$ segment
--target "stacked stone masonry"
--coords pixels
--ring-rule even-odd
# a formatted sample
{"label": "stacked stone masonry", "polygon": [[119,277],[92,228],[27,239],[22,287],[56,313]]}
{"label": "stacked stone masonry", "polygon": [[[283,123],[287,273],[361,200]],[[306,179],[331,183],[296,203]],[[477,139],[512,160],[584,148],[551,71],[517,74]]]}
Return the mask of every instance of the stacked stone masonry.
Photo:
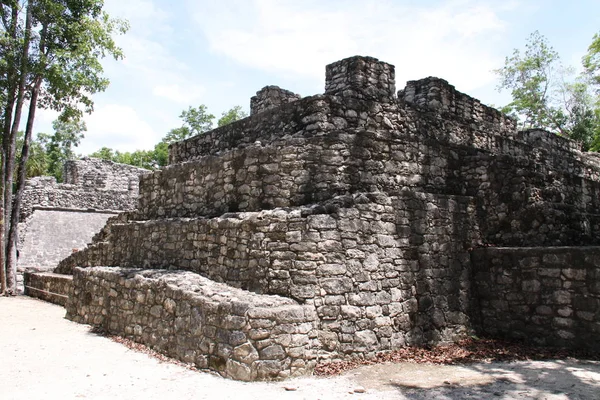
{"label": "stacked stone masonry", "polygon": [[42,300],[63,306],[66,306],[68,298],[71,293],[73,277],[69,275],[57,274],[46,272],[38,273],[27,271],[24,274],[24,284],[26,288],[26,293],[28,296],[38,298]]}
{"label": "stacked stone masonry", "polygon": [[79,209],[112,210],[122,211],[135,209],[139,187],[139,176],[150,172],[144,169],[100,159],[90,158],[84,158],[80,160],[69,160],[65,162],[63,175],[64,183],[57,183],[54,177],[39,177],[28,180],[25,186],[21,208],[20,220],[24,221],[33,213],[34,207]]}
{"label": "stacked stone masonry", "polygon": [[317,332],[318,319],[313,307],[298,304],[292,300],[277,296],[260,295],[223,285],[189,272],[180,272],[99,267],[86,269],[76,268],[74,276],[75,288],[67,306],[67,317],[75,321],[99,326],[111,332],[121,332],[166,354],[202,368],[211,368],[230,378],[241,380],[278,379],[305,374],[315,366],[317,357]]}
{"label": "stacked stone masonry", "polygon": [[301,96],[290,91],[274,86],[266,86],[255,94],[257,95],[252,97],[250,105],[251,115],[253,115],[279,107],[284,104],[290,103],[294,101],[299,100]]}
{"label": "stacked stone masonry", "polygon": [[[75,292],[68,314],[82,321],[105,321],[101,308],[85,307],[85,298],[94,298],[97,289],[86,289],[89,281],[100,279],[112,280],[117,300],[124,294],[131,278],[115,278],[130,273],[105,267],[190,271],[174,284],[186,292],[184,280],[196,274],[256,300],[278,296],[315,311],[315,335],[306,334],[312,358],[301,358],[306,373],[314,361],[364,357],[405,345],[424,345],[451,341],[475,331],[497,332],[484,323],[490,308],[480,291],[501,272],[482,274],[493,253],[472,253],[479,246],[506,246],[516,259],[524,246],[600,246],[600,157],[582,151],[576,143],[541,130],[517,132],[515,122],[435,77],[409,83],[396,96],[393,66],[368,57],[352,57],[327,66],[325,94],[300,98],[278,88],[267,87],[256,96],[273,101],[252,100],[256,110],[247,118],[170,146],[170,166],[141,177],[138,208],[111,220],[88,248],[63,260],[55,271],[68,274],[76,270]],[[225,370],[231,355],[225,351],[215,363],[197,361],[215,358],[207,349],[193,349],[195,356],[185,359],[233,378],[238,376]],[[160,348],[155,340],[169,341],[168,336],[150,340],[151,325],[139,325],[142,333],[134,334],[121,323],[108,323],[108,330]],[[295,360],[280,364],[280,373],[267,376],[247,363],[240,379],[280,378],[297,373],[288,368]],[[599,323],[600,315],[586,310],[579,332]],[[504,308],[494,315],[497,322],[517,318]],[[569,345],[586,343],[575,333]],[[182,359],[187,349],[167,352]],[[540,326],[553,331],[556,327],[543,319]],[[146,281],[159,292],[159,279]],[[585,268],[599,268],[596,257]],[[579,295],[595,297],[590,290]],[[579,255],[582,247],[571,248]]]}
{"label": "stacked stone masonry", "polygon": [[[80,160],[70,160],[65,163],[63,173],[64,183],[57,183],[55,177],[38,177],[28,180],[23,194],[19,227],[18,282],[21,286],[23,272],[28,269],[32,271],[49,271],[56,267],[59,261],[68,255],[85,247],[92,238],[106,223],[109,218],[120,211],[135,209],[137,200],[139,187],[139,175],[150,172],[144,169],[94,158],[84,158]],[[48,275],[41,274],[38,279],[31,279],[31,284],[24,287],[26,293],[34,296],[45,288],[37,285]],[[56,295],[66,295],[62,291]]]}
{"label": "stacked stone masonry", "polygon": [[488,335],[517,339],[529,339],[538,344],[592,349],[596,351],[600,350],[600,267],[600,247],[570,247],[534,248],[523,249],[499,248],[478,249],[473,253],[474,277],[474,284],[480,304],[481,320],[481,331]]}

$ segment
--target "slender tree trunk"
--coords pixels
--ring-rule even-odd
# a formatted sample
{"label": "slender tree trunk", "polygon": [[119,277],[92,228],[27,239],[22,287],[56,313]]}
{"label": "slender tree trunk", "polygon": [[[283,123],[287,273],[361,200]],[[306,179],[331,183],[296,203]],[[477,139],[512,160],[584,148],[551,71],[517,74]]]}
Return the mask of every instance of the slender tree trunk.
{"label": "slender tree trunk", "polygon": [[[17,292],[15,249],[14,236],[16,239],[16,232],[18,221],[13,221],[12,217],[13,201],[13,187],[15,167],[16,149],[16,141],[20,123],[25,94],[26,79],[28,74],[29,52],[31,36],[32,16],[32,1],[29,1],[27,6],[24,37],[22,50],[20,56],[20,67],[18,72],[15,77],[19,75],[19,80],[17,90],[15,108],[10,135],[8,139],[6,151],[6,169],[5,174],[6,178],[4,190],[5,220],[8,229],[5,229],[6,239],[5,261],[8,293],[16,296]],[[37,104],[37,92],[35,95],[35,103],[33,97],[33,91],[30,101],[30,114],[31,116],[31,105],[34,104],[34,111]],[[39,84],[36,82],[33,90],[39,91]],[[30,116],[27,124],[29,129]]]}
{"label": "slender tree trunk", "polygon": [[[6,294],[7,288],[6,269],[4,263],[5,258],[4,255],[4,248],[3,244],[0,248],[0,260],[2,260],[2,264],[0,266],[0,295]],[[4,244],[4,232],[3,225],[0,225],[0,243]],[[4,213],[2,208],[0,205],[0,220],[3,218]],[[2,224],[4,223],[0,221]]]}
{"label": "slender tree trunk", "polygon": [[[9,146],[9,141],[17,88],[15,83],[17,70],[15,66],[16,60],[9,62],[9,67],[6,78],[8,83],[6,97],[6,103],[3,111],[4,123],[2,134],[2,157],[0,171],[0,210],[2,213],[0,217],[0,269],[2,272],[0,275],[0,288],[3,294],[7,294],[7,274],[5,254],[6,244],[6,236],[8,225],[7,218],[8,212],[4,206],[6,198],[5,196],[7,184],[7,178],[8,174],[7,167],[7,162],[8,158],[7,149]],[[9,40],[12,40],[8,53],[13,57],[15,56],[15,45],[17,37],[17,28],[19,7],[17,3],[13,3],[11,10],[11,18],[10,27],[8,33]]]}
{"label": "slender tree trunk", "polygon": [[15,259],[20,208],[26,177],[26,164],[29,157],[29,150],[31,141],[36,110],[39,93],[42,81],[42,77],[37,77],[32,90],[25,133],[20,161],[18,167],[17,188],[13,205],[9,233],[7,241],[6,260],[8,275],[9,290],[16,294],[16,259]]}

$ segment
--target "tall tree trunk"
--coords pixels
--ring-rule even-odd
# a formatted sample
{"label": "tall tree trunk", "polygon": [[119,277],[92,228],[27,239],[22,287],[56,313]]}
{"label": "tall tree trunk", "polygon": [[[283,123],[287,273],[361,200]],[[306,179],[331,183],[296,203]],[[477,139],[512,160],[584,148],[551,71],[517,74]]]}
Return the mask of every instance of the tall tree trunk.
{"label": "tall tree trunk", "polygon": [[[5,259],[4,254],[4,247],[3,244],[0,248],[0,260],[2,260],[2,264],[0,266],[0,295],[6,294],[7,290],[7,283],[6,270],[4,262]],[[4,225],[0,225],[0,243],[4,244],[4,231],[3,226]],[[4,211],[0,205],[0,220],[2,220],[4,215]],[[3,224],[3,221],[0,221],[1,224]]]}
{"label": "tall tree trunk", "polygon": [[[19,76],[19,80],[16,95],[17,95],[13,119],[10,134],[7,141],[6,152],[6,164],[4,194],[5,218],[5,223],[9,229],[5,229],[6,239],[5,261],[6,269],[8,294],[17,294],[16,269],[16,262],[14,254],[15,248],[12,237],[16,237],[16,232],[18,221],[13,222],[12,216],[13,202],[13,184],[15,168],[16,148],[16,143],[22,112],[25,94],[26,79],[28,74],[29,52],[31,37],[32,15],[32,0],[30,0],[27,5],[25,26],[22,49],[20,56],[20,66],[19,71],[14,75]],[[37,105],[37,92],[35,103],[33,100],[33,92],[30,101],[30,116],[31,114],[31,104]],[[39,84],[36,82],[33,89],[39,91]],[[30,121],[28,116],[28,129]]]}
{"label": "tall tree trunk", "polygon": [[[10,135],[17,88],[16,82],[16,69],[15,65],[16,59],[9,63],[9,67],[7,71],[7,84],[6,103],[3,111],[4,123],[2,134],[2,157],[0,171],[0,210],[2,213],[0,217],[0,269],[2,272],[0,275],[0,287],[2,294],[6,294],[7,274],[5,254],[6,244],[6,235],[8,227],[7,217],[9,213],[4,206],[6,198],[5,196],[7,184],[7,162],[8,158],[7,149],[9,146]],[[15,52],[15,45],[17,37],[18,14],[19,12],[18,3],[12,4],[10,28],[8,30],[8,38],[13,42],[8,46],[12,48],[8,51],[14,58]]]}
{"label": "tall tree trunk", "polygon": [[13,204],[9,234],[7,240],[6,261],[8,273],[8,279],[7,279],[9,290],[16,295],[16,259],[15,259],[20,208],[26,177],[26,164],[29,157],[29,150],[31,141],[38,98],[42,82],[42,77],[36,77],[32,90],[25,133],[20,161],[18,167],[17,188]]}

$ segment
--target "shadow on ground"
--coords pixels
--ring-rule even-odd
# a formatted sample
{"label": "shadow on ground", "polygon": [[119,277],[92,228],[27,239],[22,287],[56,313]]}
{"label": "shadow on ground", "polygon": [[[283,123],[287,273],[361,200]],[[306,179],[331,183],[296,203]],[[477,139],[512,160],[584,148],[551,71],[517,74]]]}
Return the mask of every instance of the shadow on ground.
{"label": "shadow on ground", "polygon": [[551,361],[521,361],[510,363],[479,363],[459,366],[403,363],[366,366],[345,374],[367,389],[386,391],[395,391],[405,399],[484,399],[488,398],[513,399],[600,399],[600,362],[594,361],[561,360]]}

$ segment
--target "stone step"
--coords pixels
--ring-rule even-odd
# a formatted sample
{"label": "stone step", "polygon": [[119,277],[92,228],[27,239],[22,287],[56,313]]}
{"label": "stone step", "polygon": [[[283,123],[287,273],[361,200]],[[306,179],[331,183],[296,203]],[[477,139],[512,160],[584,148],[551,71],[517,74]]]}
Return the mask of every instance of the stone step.
{"label": "stone step", "polygon": [[[98,242],[62,261],[56,272],[69,273],[76,266],[110,266],[179,269],[193,271],[216,281],[260,293],[278,294],[304,301],[321,296],[319,285],[330,278],[330,295],[343,288],[358,288],[371,273],[363,269],[375,268],[383,259],[391,270],[408,271],[418,258],[419,252],[430,254],[434,258],[441,257],[438,268],[448,268],[451,258],[479,241],[473,198],[408,192],[401,197],[389,197],[381,193],[340,197],[324,205],[228,214],[214,218],[180,218],[145,221],[135,221],[113,225],[106,242]],[[384,275],[375,274],[375,285],[387,283]]]}
{"label": "stone step", "polygon": [[437,193],[458,195],[466,192],[466,187],[458,182],[458,159],[451,146],[433,142],[426,147],[411,141],[400,131],[383,135],[367,131],[347,130],[333,132],[323,136],[293,137],[266,144],[258,144],[222,152],[218,155],[204,156],[189,162],[170,166],[141,178],[138,211],[142,219],[176,217],[217,216],[226,212],[255,211],[280,207],[291,207],[321,202],[337,196],[362,192],[384,192],[394,196],[404,188]]}
{"label": "stone step", "polygon": [[49,272],[35,272],[25,271],[24,276],[24,294],[28,296],[40,299],[49,302],[63,306],[65,306],[72,288],[73,276],[53,273]]}

